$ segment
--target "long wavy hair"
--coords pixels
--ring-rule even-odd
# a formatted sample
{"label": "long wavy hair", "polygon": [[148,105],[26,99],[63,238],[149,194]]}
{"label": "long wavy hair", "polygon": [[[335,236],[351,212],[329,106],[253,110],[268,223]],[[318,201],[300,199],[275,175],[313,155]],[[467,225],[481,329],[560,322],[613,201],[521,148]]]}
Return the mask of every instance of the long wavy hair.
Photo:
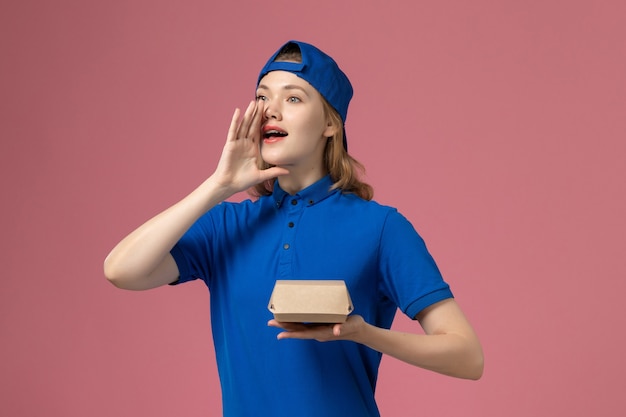
{"label": "long wavy hair", "polygon": [[[335,134],[328,138],[323,156],[324,166],[330,176],[333,183],[331,189],[339,189],[344,193],[352,193],[366,200],[371,200],[373,196],[373,188],[359,178],[365,173],[364,165],[349,155],[343,144],[344,130],[344,123],[337,111],[322,97],[324,112],[325,117],[337,128]],[[302,62],[300,50],[296,45],[292,45],[279,53],[275,61],[289,61]],[[249,190],[249,194],[258,197],[265,195],[272,195],[275,178],[256,185]],[[271,166],[259,157],[259,168],[266,169]]]}

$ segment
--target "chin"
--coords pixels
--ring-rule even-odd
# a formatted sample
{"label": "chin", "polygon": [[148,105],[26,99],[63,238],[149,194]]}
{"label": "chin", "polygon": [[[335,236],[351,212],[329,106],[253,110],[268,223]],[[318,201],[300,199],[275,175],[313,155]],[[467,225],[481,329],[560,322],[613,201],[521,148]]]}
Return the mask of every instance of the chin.
{"label": "chin", "polygon": [[262,153],[261,156],[264,162],[271,165],[275,166],[279,166],[287,164],[287,161],[285,157],[281,157],[280,155],[276,155],[275,153],[270,153],[266,154]]}

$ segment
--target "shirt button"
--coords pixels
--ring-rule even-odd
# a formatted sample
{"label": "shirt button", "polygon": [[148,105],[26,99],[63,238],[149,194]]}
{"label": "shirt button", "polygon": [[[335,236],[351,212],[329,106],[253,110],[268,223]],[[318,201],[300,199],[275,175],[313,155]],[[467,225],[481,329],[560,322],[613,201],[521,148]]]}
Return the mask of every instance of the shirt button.
{"label": "shirt button", "polygon": [[293,228],[294,227],[294,223],[293,222],[289,222],[288,225],[288,227]]}
{"label": "shirt button", "polygon": [[294,199],[294,200],[291,201],[291,204],[295,206],[296,205],[298,204],[298,201]]}
{"label": "shirt button", "polygon": [[283,247],[285,250],[289,249],[290,245],[288,244],[284,244]]}
{"label": "shirt button", "polygon": [[315,202],[313,200],[309,200],[308,204],[309,202],[309,205],[311,205]]}

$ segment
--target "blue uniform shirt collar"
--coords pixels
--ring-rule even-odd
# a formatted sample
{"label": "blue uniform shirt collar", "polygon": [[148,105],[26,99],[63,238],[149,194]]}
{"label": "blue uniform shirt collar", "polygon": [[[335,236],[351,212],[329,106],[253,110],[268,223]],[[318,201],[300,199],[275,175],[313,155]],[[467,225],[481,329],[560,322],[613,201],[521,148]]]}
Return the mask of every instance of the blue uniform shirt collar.
{"label": "blue uniform shirt collar", "polygon": [[[338,189],[331,190],[330,188],[333,183],[329,175],[327,175],[316,182],[304,189],[294,195],[293,198],[297,198],[303,200],[308,205],[313,205],[338,191]],[[274,183],[274,187],[272,195],[275,201],[276,207],[280,208],[288,194],[285,190],[281,189],[277,179]]]}

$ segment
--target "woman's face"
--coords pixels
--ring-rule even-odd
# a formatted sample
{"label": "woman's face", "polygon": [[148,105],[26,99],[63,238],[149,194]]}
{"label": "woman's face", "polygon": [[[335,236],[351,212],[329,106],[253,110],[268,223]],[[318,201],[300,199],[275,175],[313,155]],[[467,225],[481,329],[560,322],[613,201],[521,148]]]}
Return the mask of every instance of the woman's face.
{"label": "woman's face", "polygon": [[307,82],[293,74],[285,71],[272,71],[265,75],[261,80],[257,89],[257,99],[264,102],[264,117],[262,126],[261,155],[264,161],[272,165],[288,167],[292,171],[296,168],[300,170],[315,170],[323,167],[323,155],[327,139],[335,133],[335,127],[331,126],[324,113],[323,100],[319,92]]}

